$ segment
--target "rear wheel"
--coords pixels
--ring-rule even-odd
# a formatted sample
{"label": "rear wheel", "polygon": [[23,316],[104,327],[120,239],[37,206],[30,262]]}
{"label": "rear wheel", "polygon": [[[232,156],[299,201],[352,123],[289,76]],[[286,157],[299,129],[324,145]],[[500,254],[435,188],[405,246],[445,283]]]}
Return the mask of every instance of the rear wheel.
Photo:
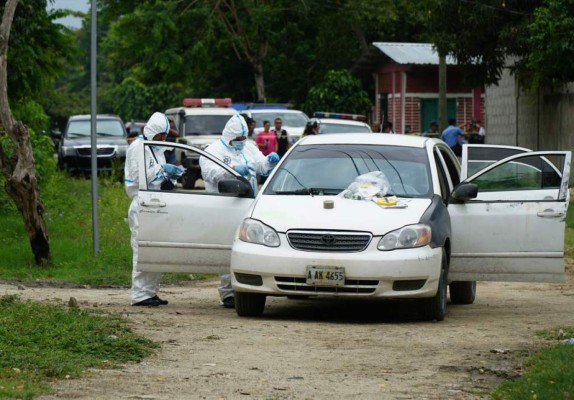
{"label": "rear wheel", "polygon": [[473,304],[475,300],[476,294],[476,281],[456,281],[449,284],[450,297],[452,304]]}
{"label": "rear wheel", "polygon": [[431,321],[433,320],[442,321],[446,315],[447,291],[448,284],[447,280],[448,268],[448,261],[445,249],[443,249],[440,277],[439,278],[439,283],[436,295],[433,298],[421,299],[420,310],[423,319]]}
{"label": "rear wheel", "polygon": [[257,293],[235,292],[235,308],[238,316],[258,316],[262,315],[264,310],[266,299],[266,295]]}

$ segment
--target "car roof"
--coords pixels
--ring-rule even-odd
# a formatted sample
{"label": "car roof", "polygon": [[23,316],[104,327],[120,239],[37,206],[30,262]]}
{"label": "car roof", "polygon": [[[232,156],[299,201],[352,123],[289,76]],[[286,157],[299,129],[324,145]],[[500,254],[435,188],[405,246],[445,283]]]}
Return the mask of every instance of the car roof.
{"label": "car roof", "polygon": [[424,148],[428,142],[440,142],[440,140],[426,137],[397,134],[369,133],[343,133],[331,135],[310,135],[303,138],[297,142],[298,146],[314,145],[321,144],[355,144],[378,145],[388,145]]}
{"label": "car roof", "polygon": [[227,107],[210,107],[179,107],[175,108],[167,109],[165,113],[169,115],[177,114],[182,111],[184,111],[186,116],[189,115],[227,115],[231,116],[239,112],[233,108]]}
{"label": "car roof", "polygon": [[287,109],[277,109],[269,108],[267,109],[254,109],[246,110],[244,111],[248,111],[253,114],[262,113],[299,113],[304,114],[303,111],[299,110]]}
{"label": "car roof", "polygon": [[[84,114],[80,115],[74,115],[69,117],[69,121],[76,120],[82,120],[91,119],[91,114]],[[108,114],[97,114],[96,117],[98,119],[114,119],[121,120],[121,119],[118,115]]]}
{"label": "car roof", "polygon": [[316,120],[320,123],[343,125],[362,126],[367,126],[369,125],[362,121],[351,120],[345,119],[323,118],[313,118]]}

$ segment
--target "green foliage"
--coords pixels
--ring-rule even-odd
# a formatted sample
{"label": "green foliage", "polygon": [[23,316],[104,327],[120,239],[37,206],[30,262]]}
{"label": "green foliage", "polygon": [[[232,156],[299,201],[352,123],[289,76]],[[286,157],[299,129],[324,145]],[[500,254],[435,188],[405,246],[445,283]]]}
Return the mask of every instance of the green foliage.
{"label": "green foliage", "polygon": [[172,86],[162,83],[151,85],[145,85],[133,78],[127,78],[119,85],[112,89],[113,97],[112,104],[114,109],[125,121],[132,120],[146,120],[156,111],[164,111],[168,108],[180,104],[185,96]]}
{"label": "green foliage", "polygon": [[315,111],[338,112],[357,114],[366,114],[372,104],[367,94],[361,87],[361,82],[356,78],[347,70],[332,70],[327,73],[323,82],[311,88],[304,106],[304,110],[310,115]]}
{"label": "green foliage", "polygon": [[131,332],[126,320],[118,315],[106,315],[89,310],[52,305],[38,304],[30,301],[22,302],[15,296],[2,296],[0,300],[0,376],[0,397],[21,398],[29,399],[49,389],[47,382],[54,379],[78,378],[86,368],[97,367],[102,369],[113,368],[122,363],[139,361],[151,354],[158,345]]}
{"label": "green foliage", "polygon": [[[36,94],[51,88],[57,78],[62,76],[66,65],[73,62],[73,56],[76,50],[74,36],[70,30],[53,22],[62,15],[55,13],[47,14],[47,0],[21,0],[16,10],[10,34],[8,54],[8,94],[12,103],[27,98],[34,98]],[[3,5],[0,10],[3,12]]]}
{"label": "green foliage", "polygon": [[571,61],[574,57],[574,0],[545,0],[542,5],[535,10],[533,20],[527,27],[529,35],[530,50],[526,56],[525,64],[528,71],[527,75],[533,88],[541,86],[558,86],[566,82],[574,81],[574,71]]}
{"label": "green foliage", "polygon": [[571,399],[574,393],[574,346],[566,344],[559,344],[541,351],[529,359],[525,364],[527,370],[521,377],[514,381],[508,381],[501,384],[492,397],[495,399],[515,400],[532,399]]}

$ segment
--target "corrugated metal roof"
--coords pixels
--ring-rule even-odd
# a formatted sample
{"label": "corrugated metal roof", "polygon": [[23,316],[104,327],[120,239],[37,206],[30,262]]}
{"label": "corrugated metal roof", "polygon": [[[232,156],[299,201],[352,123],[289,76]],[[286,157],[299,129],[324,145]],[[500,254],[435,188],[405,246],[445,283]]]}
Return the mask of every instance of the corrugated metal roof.
{"label": "corrugated metal roof", "polygon": [[[438,65],[439,61],[438,54],[431,44],[425,43],[402,43],[376,42],[373,45],[398,64],[410,64],[433,65]],[[456,60],[451,56],[447,56],[446,61],[448,65],[456,65]]]}

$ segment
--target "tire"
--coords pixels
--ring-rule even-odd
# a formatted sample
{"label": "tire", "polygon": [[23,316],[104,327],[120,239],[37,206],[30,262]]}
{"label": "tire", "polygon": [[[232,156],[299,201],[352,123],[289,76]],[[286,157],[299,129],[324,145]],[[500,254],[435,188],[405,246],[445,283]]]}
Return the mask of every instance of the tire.
{"label": "tire", "polygon": [[195,185],[196,182],[199,177],[197,172],[188,170],[182,175],[181,179],[181,183],[184,189],[194,189]]}
{"label": "tire", "polygon": [[447,293],[448,283],[447,279],[448,273],[448,259],[444,247],[442,251],[443,252],[441,266],[441,270],[439,280],[439,284],[436,295],[433,298],[421,299],[420,308],[420,312],[423,319],[430,321],[442,321],[446,315]]}
{"label": "tire", "polygon": [[450,283],[449,288],[451,303],[454,304],[473,304],[475,300],[476,296],[476,281],[456,281]]}
{"label": "tire", "polygon": [[257,293],[235,292],[235,308],[238,316],[258,316],[262,315],[265,307],[266,295]]}

